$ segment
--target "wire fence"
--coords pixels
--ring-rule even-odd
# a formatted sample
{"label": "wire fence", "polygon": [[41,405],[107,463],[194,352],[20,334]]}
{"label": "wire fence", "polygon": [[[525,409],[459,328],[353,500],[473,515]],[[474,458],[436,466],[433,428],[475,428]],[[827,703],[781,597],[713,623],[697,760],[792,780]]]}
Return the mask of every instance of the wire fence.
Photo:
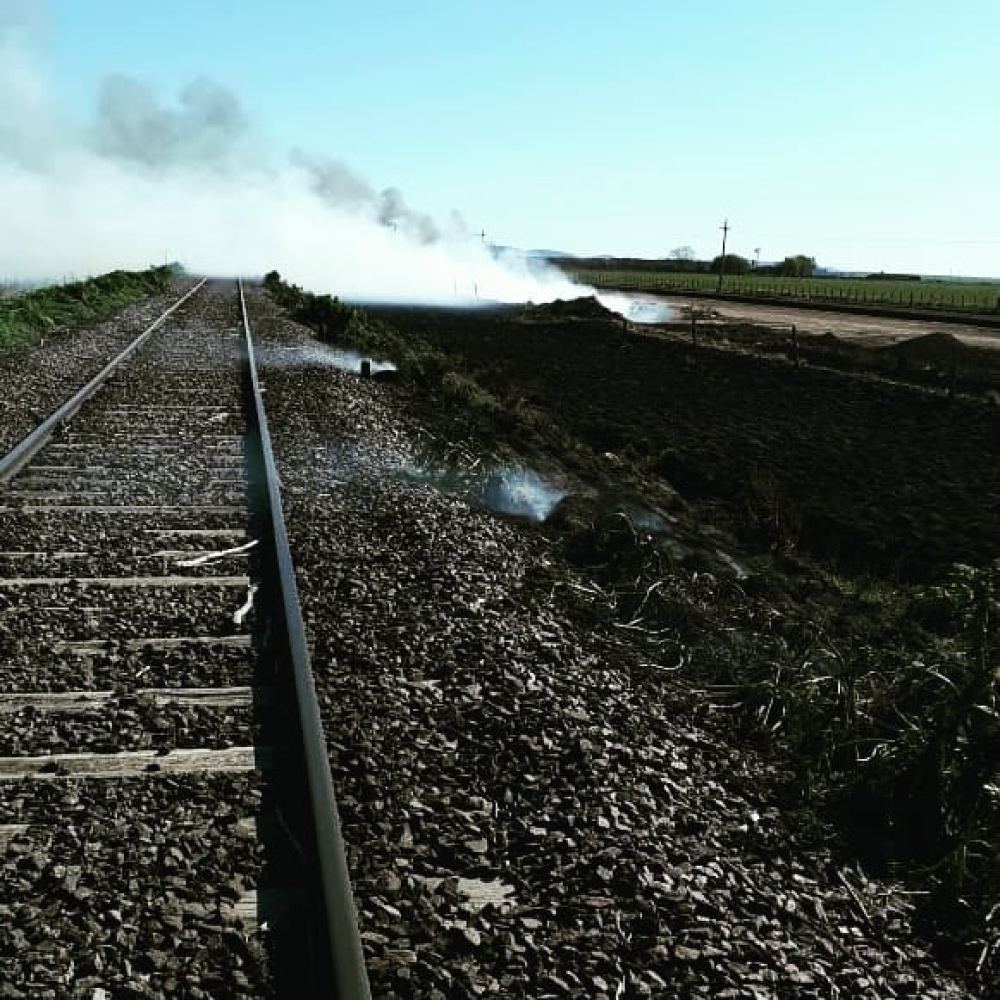
{"label": "wire fence", "polygon": [[927,309],[982,314],[1000,314],[1000,283],[953,282],[930,280],[897,280],[850,278],[791,278],[755,275],[724,276],[720,286],[718,274],[656,272],[587,268],[574,269],[574,276],[596,287],[641,292],[688,292],[791,300],[805,302]]}

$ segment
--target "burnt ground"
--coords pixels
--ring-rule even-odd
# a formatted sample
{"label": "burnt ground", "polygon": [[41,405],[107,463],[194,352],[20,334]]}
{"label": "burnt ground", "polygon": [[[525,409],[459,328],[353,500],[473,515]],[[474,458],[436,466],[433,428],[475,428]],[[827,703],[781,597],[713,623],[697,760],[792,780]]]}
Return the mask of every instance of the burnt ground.
{"label": "burnt ground", "polygon": [[589,479],[630,482],[655,497],[668,486],[698,507],[698,516],[730,529],[751,550],[806,553],[829,559],[848,572],[927,580],[955,561],[981,565],[1000,554],[1000,523],[994,500],[1000,492],[1000,407],[991,399],[961,394],[952,399],[936,368],[926,373],[931,385],[913,385],[878,377],[872,370],[874,352],[838,343],[835,351],[801,338],[802,368],[790,363],[784,341],[768,352],[769,331],[743,326],[702,326],[692,347],[683,327],[626,331],[613,318],[548,319],[549,309],[512,313],[387,309],[374,312],[445,355],[444,365],[457,367],[495,397],[501,411],[479,421],[488,437],[545,461],[577,467]]}
{"label": "burnt ground", "polygon": [[[786,361],[629,331],[592,304],[477,312],[395,308],[369,311],[385,325],[375,337],[405,368],[397,381],[365,380],[325,365],[298,329],[260,295],[251,304],[259,335],[275,348],[264,377],[291,521],[291,532],[370,972],[379,996],[869,996],[989,996],[997,948],[982,912],[957,937],[927,864],[942,849],[918,808],[931,784],[893,792],[895,812],[879,811],[877,773],[863,794],[817,796],[846,753],[824,712],[844,713],[845,703],[811,702],[811,668],[838,673],[881,741],[898,692],[879,693],[877,675],[905,667],[923,634],[897,609],[855,598],[876,572],[931,579],[958,557],[984,563],[997,549],[988,491],[995,489],[996,410],[985,404],[834,371],[795,369]],[[426,457],[427,444],[468,464],[510,459],[541,469],[572,493],[543,526],[503,517],[403,474]],[[619,513],[625,501],[659,514],[664,530],[651,536]],[[878,659],[865,673],[835,663],[862,653]],[[918,844],[908,838],[904,813],[929,834]],[[922,669],[903,678],[926,702]]]}

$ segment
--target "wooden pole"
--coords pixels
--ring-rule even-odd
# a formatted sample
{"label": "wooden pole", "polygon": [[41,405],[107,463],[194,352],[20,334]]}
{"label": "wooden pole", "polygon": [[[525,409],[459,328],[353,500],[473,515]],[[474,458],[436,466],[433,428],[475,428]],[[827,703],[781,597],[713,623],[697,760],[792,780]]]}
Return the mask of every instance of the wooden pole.
{"label": "wooden pole", "polygon": [[727,237],[730,226],[726,218],[721,228],[723,234],[722,243],[722,250],[720,260],[720,268],[717,286],[717,292],[721,292],[722,288],[725,271],[726,257],[726,249]]}

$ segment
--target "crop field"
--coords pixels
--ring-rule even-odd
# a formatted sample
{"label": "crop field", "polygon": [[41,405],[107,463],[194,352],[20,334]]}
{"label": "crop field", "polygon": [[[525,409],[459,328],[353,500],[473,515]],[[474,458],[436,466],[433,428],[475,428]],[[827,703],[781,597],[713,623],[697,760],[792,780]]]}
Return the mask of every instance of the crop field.
{"label": "crop field", "polygon": [[[971,314],[1000,314],[1000,284],[987,282],[845,278],[798,278],[751,274],[724,276],[721,294],[727,295],[844,305],[857,305],[901,309],[928,309]],[[682,293],[715,294],[718,288],[718,274],[692,273],[570,266],[566,268],[575,277],[597,288],[658,293]]]}

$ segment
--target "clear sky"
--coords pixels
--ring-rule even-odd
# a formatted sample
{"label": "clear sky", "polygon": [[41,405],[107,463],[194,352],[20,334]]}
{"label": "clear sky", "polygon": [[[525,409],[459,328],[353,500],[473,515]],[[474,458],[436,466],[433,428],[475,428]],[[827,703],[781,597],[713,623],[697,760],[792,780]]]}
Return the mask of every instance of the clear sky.
{"label": "clear sky", "polygon": [[730,251],[767,260],[804,252],[826,266],[999,276],[1000,253],[1000,0],[842,0],[827,5],[788,0],[671,2],[667,0],[505,0],[383,0],[376,2],[213,0],[0,0],[32,14],[46,74],[69,114],[92,114],[104,78],[112,72],[136,77],[168,105],[191,80],[206,75],[235,94],[251,119],[260,150],[297,148],[341,159],[376,189],[398,186],[411,207],[444,222],[453,210],[496,243],[579,252],[662,256],[687,243],[702,257],[718,252],[720,223],[731,220]]}

